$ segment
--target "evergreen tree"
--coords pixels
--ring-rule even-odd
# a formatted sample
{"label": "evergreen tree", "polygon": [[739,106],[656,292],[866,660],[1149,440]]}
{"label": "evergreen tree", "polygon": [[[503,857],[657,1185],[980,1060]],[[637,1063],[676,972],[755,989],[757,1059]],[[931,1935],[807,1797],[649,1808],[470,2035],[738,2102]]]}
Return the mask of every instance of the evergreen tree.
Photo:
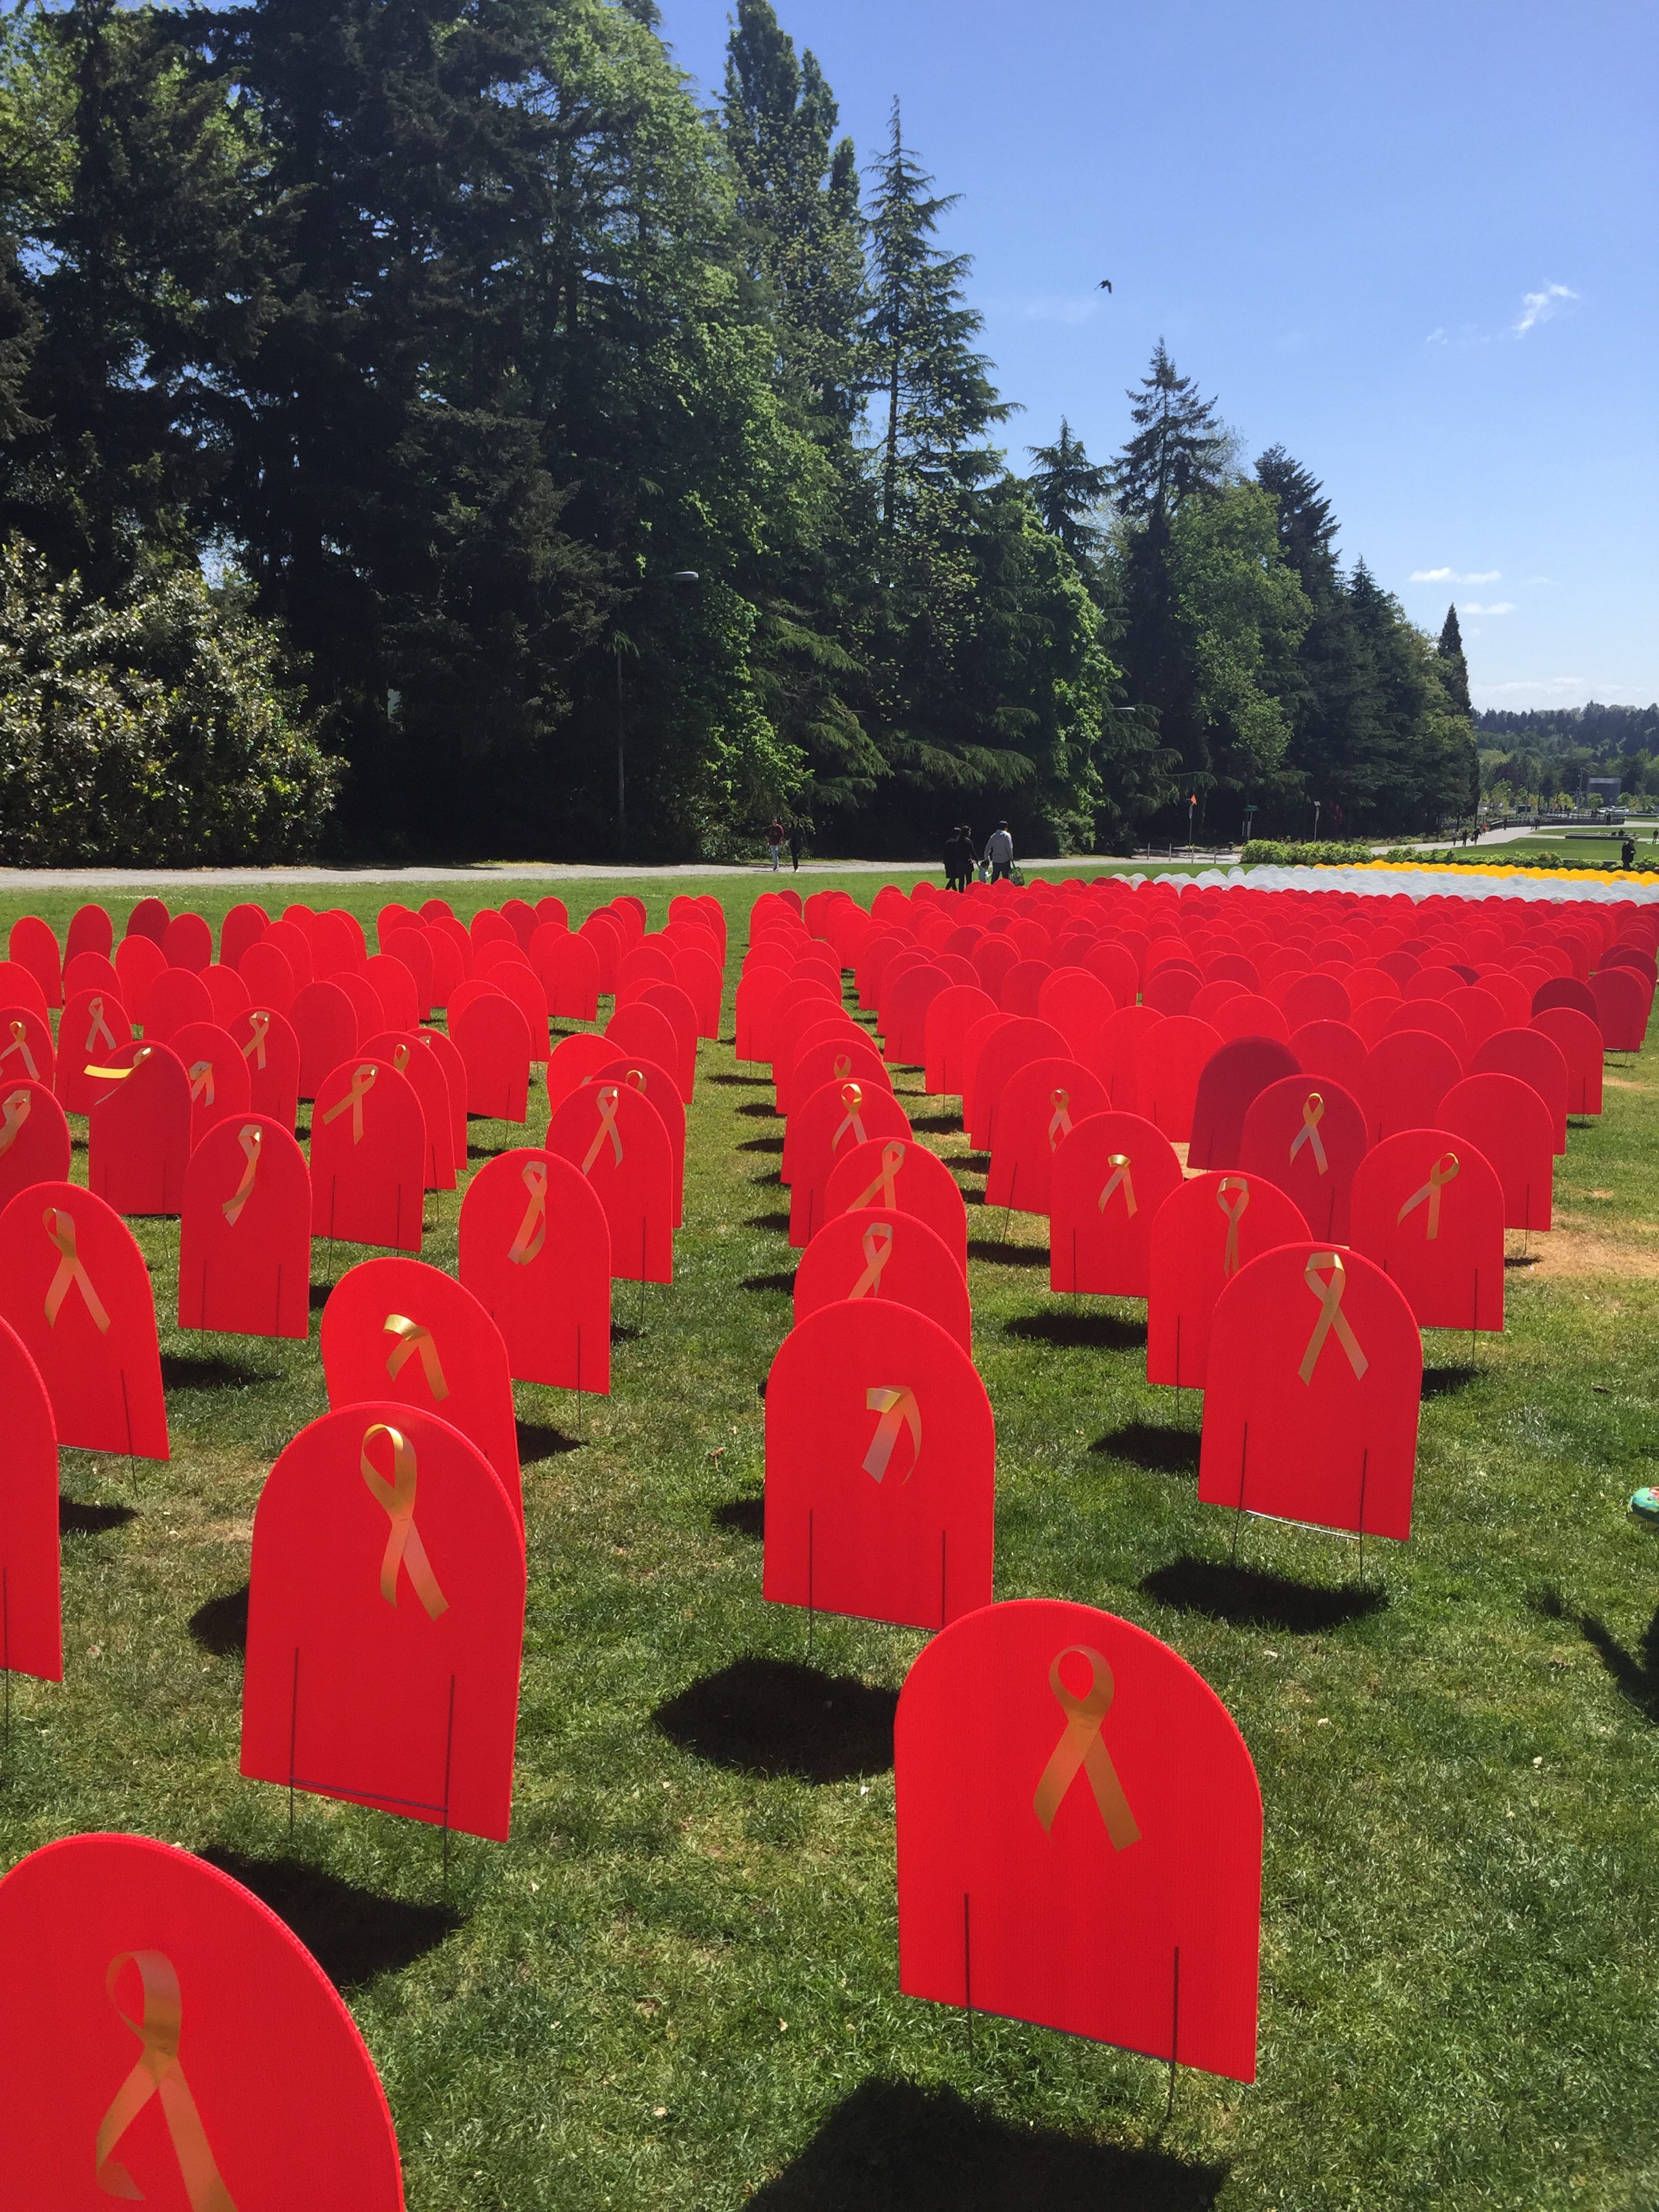
{"label": "evergreen tree", "polygon": [[1088,562],[1101,542],[1101,530],[1087,520],[1107,496],[1110,485],[1109,470],[1090,462],[1082,441],[1073,434],[1068,422],[1062,416],[1058,440],[1053,446],[1027,448],[1038,467],[1026,481],[1045,528],[1060,540],[1079,565]]}
{"label": "evergreen tree", "polygon": [[1442,680],[1455,710],[1473,720],[1467,665],[1455,605],[1449,606],[1438,638],[1437,651],[1441,667]]}
{"label": "evergreen tree", "polygon": [[1298,575],[1304,592],[1315,601],[1337,586],[1337,562],[1334,546],[1337,526],[1331,501],[1324,496],[1322,484],[1278,444],[1260,456],[1255,466],[1256,481],[1276,501],[1278,539],[1282,556]]}
{"label": "evergreen tree", "polygon": [[1133,524],[1146,526],[1169,516],[1188,500],[1220,487],[1233,442],[1216,416],[1213,402],[1201,399],[1193,380],[1179,376],[1160,338],[1139,392],[1128,394],[1135,431],[1111,468],[1111,485],[1120,512]]}

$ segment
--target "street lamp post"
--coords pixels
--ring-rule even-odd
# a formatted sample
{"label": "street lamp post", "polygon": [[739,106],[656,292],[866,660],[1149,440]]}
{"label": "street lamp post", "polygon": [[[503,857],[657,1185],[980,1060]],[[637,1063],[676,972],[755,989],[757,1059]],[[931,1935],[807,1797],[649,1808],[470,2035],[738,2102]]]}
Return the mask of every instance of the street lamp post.
{"label": "street lamp post", "polygon": [[1314,807],[1314,819],[1313,832],[1314,841],[1317,842],[1319,831],[1319,819],[1322,802],[1316,799],[1313,802]]}
{"label": "street lamp post", "polygon": [[[617,754],[617,843],[619,857],[626,851],[626,722],[623,660],[626,639],[619,629],[615,635],[617,696],[616,735]],[[674,572],[669,580],[677,590],[685,591],[695,587],[701,582],[699,572],[689,568]],[[641,580],[648,585],[650,578]]]}

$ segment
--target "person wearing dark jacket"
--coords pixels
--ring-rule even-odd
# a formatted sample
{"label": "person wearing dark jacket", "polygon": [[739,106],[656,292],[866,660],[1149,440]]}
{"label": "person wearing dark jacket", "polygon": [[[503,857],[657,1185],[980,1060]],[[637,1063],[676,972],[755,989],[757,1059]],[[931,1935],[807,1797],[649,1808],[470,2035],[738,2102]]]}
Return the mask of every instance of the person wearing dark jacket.
{"label": "person wearing dark jacket", "polygon": [[957,825],[945,841],[942,855],[947,890],[963,890],[972,866],[971,848],[960,826]]}

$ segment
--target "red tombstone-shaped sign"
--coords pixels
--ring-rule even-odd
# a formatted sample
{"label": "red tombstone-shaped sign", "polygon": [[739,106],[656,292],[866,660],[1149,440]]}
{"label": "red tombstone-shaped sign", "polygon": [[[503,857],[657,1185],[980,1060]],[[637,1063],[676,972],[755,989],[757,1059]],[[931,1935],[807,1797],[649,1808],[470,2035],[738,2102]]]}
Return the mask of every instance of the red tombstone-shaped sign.
{"label": "red tombstone-shaped sign", "polygon": [[65,1181],[32,1185],[12,1199],[0,1216],[0,1315],[21,1337],[46,1385],[61,1445],[161,1460],[170,1457],[154,1300],[143,1256],[126,1225],[104,1200]]}
{"label": "red tombstone-shaped sign", "polygon": [[6,1451],[0,1479],[0,1669],[58,1682],[63,1679],[61,1626],[58,1440],[52,1407],[44,1380],[21,1336],[0,1320],[0,1388],[6,1414]]}
{"label": "red tombstone-shaped sign", "polygon": [[1136,1069],[1136,1103],[1139,1113],[1151,1120],[1174,1142],[1190,1141],[1199,1082],[1204,1065],[1223,1043],[1218,1033],[1207,1023],[1179,1014],[1163,1020],[1147,1032],[1139,1050]]}
{"label": "red tombstone-shaped sign", "polygon": [[913,1135],[908,1117],[890,1091],[851,1080],[825,1085],[794,1109],[790,1127],[792,1174],[789,1237],[792,1246],[805,1246],[829,1217],[826,1193],[829,1178],[842,1155],[874,1139],[909,1140]]}
{"label": "red tombstone-shaped sign", "polygon": [[466,1109],[471,1115],[523,1123],[526,1118],[532,1040],[530,1026],[519,1006],[505,996],[487,994],[477,998],[451,1014],[450,1035],[466,1067]]}
{"label": "red tombstone-shaped sign", "polygon": [[41,1083],[24,1081],[0,1085],[0,1209],[20,1190],[42,1182],[64,1182],[70,1179],[72,1147],[67,1120],[56,1096]]}
{"label": "red tombstone-shaped sign", "polygon": [[314,1236],[418,1253],[421,1248],[426,1139],[423,1116],[413,1087],[386,1060],[344,1062],[325,1078],[313,1105],[311,1139],[312,1227]]}
{"label": "red tombstone-shaped sign", "polygon": [[830,1217],[806,1248],[796,1273],[793,1292],[796,1325],[827,1304],[859,1298],[892,1299],[923,1313],[939,1323],[972,1356],[972,1316],[965,1277],[943,1239],[921,1219],[897,1210],[871,1207]]}
{"label": "red tombstone-shaped sign", "polygon": [[1551,1119],[1553,1151],[1560,1157],[1567,1152],[1567,1120],[1570,1079],[1566,1058],[1552,1039],[1538,1029],[1527,1026],[1497,1030],[1480,1044],[1472,1060],[1470,1073],[1507,1073],[1528,1084],[1545,1103]]}
{"label": "red tombstone-shaped sign", "polygon": [[1199,1170],[1237,1169],[1242,1164],[1242,1144],[1245,1115],[1262,1090],[1298,1072],[1296,1056],[1288,1045],[1270,1036],[1246,1036],[1230,1040],[1212,1054],[1200,1071],[1194,1100],[1188,1165]]}
{"label": "red tombstone-shaped sign", "polygon": [[991,1157],[985,1203],[1045,1215],[1051,1210],[1052,1164],[1058,1149],[1079,1121],[1104,1114],[1109,1104],[1103,1084],[1085,1068],[1066,1059],[1038,1059],[1016,1068],[1003,1087],[993,1111]]}
{"label": "red tombstone-shaped sign", "polygon": [[824,1220],[842,1213],[872,1207],[889,1212],[896,1208],[923,1220],[940,1237],[965,1279],[967,1269],[967,1223],[965,1202],[953,1175],[937,1155],[914,1139],[872,1139],[838,1156],[824,1189]]}
{"label": "red tombstone-shaped sign", "polygon": [[134,1039],[132,1027],[118,999],[100,990],[75,993],[61,1014],[54,1080],[57,1094],[66,1112],[86,1114],[107,1087],[103,1080],[87,1073],[88,1066],[105,1066]]}
{"label": "red tombstone-shaped sign", "polygon": [[1351,1194],[1350,1241],[1355,1249],[1380,1267],[1402,1289],[1419,1327],[1498,1331],[1504,1327],[1504,1231],[1502,1188],[1492,1168],[1472,1143],[1449,1139],[1443,1130],[1402,1131],[1368,1152],[1356,1173]]}
{"label": "red tombstone-shaped sign", "polygon": [[374,2067],[350,2014],[321,1968],[280,1918],[240,1883],[188,1851],[139,1836],[88,1833],[52,1843],[23,1858],[0,1883],[0,2065],[8,2085],[5,2201],[17,2207],[95,2208],[121,2198],[197,2212],[269,2212],[303,2204],[314,2212],[400,2212],[404,2202],[393,2126]]}
{"label": "red tombstone-shaped sign", "polygon": [[[1530,1026],[1553,1042],[1563,1055],[1568,1069],[1568,1112],[1574,1115],[1596,1116],[1601,1113],[1603,1099],[1603,1046],[1598,1024],[1574,1007],[1548,1008],[1531,1017]],[[62,1057],[59,1061],[60,1096],[62,1081]]]}
{"label": "red tombstone-shaped sign", "polygon": [[1403,1030],[1384,1036],[1372,1048],[1363,1062],[1353,1094],[1364,1115],[1368,1143],[1374,1145],[1405,1128],[1434,1126],[1441,1098],[1462,1077],[1461,1059],[1443,1040],[1419,1030]]}
{"label": "red tombstone-shaped sign", "polygon": [[994,1425],[987,1392],[969,1358],[939,1323],[906,1306],[868,1297],[823,1307],[790,1333],[774,1360],[767,1384],[764,1597],[778,1602],[932,1629],[991,1601],[994,1543]]}
{"label": "red tombstone-shaped sign", "polygon": [[120,1213],[137,1216],[176,1213],[182,1204],[184,1177],[191,1148],[191,1105],[189,1078],[184,1065],[167,1046],[143,1044],[112,1056],[113,1078],[90,1111],[88,1140],[88,1186]]}
{"label": "red tombstone-shaped sign", "polygon": [[256,1006],[231,1020],[230,1032],[240,1047],[249,1073],[251,1111],[277,1121],[290,1133],[295,1128],[299,1097],[299,1048],[297,1037],[286,1017],[272,1009]]}
{"label": "red tombstone-shaped sign", "polygon": [[301,1340],[308,1336],[312,1206],[309,1174],[305,1158],[290,1130],[264,1117],[244,1116],[218,1124],[193,1151],[185,1176],[179,1236],[179,1326],[251,1335]]}
{"label": "red tombstone-shaped sign", "polygon": [[1302,1243],[1280,1247],[1249,1263],[1223,1291],[1212,1317],[1200,1468],[1200,1500],[1263,1516],[1404,1540],[1409,1535],[1423,1366],[1421,1338],[1404,1292],[1376,1264],[1356,1252]]}
{"label": "red tombstone-shaped sign", "polygon": [[168,1047],[185,1065],[191,1101],[191,1139],[192,1151],[218,1122],[230,1118],[244,1119],[251,1110],[251,1081],[246,1060],[231,1034],[215,1022],[188,1024],[174,1032]]}
{"label": "red tombstone-shaped sign", "polygon": [[510,1371],[517,1379],[604,1395],[609,1392],[611,1300],[610,1233],[603,1204],[591,1183],[573,1162],[547,1152],[520,1148],[496,1156],[471,1178],[459,1211],[459,1279],[490,1315],[506,1345]]}
{"label": "red tombstone-shaped sign", "polygon": [[905,1994],[1043,2025],[1246,2082],[1255,2078],[1262,1828],[1261,1801],[1251,1757],[1227,1709],[1185,1659],[1139,1627],[1085,1604],[1024,1599],[987,1607],[960,1620],[927,1644],[911,1668],[899,1699],[895,1735],[900,1982]]}
{"label": "red tombstone-shaped sign", "polygon": [[1050,1289],[1124,1297],[1148,1296],[1152,1224],[1164,1203],[1181,1189],[1184,1178],[1180,1159],[1168,1139],[1150,1121],[1133,1115],[1103,1111],[1078,1123],[1054,1155],[1050,1237]]}
{"label": "red tombstone-shaped sign", "polygon": [[1315,1082],[1301,1073],[1267,1086],[1252,1103],[1246,1115],[1242,1136],[1240,1165],[1244,1173],[1274,1182],[1295,1200],[1313,1235],[1346,1241],[1348,1224],[1348,1195],[1353,1175],[1367,1148],[1364,1115],[1357,1102],[1338,1085]]}
{"label": "red tombstone-shaped sign", "polygon": [[363,1056],[386,1060],[410,1083],[421,1106],[426,1140],[423,1175],[426,1189],[454,1189],[458,1179],[448,1079],[419,1031],[412,1035],[388,1030],[364,1040]]}
{"label": "red tombstone-shaped sign", "polygon": [[386,1258],[367,1261],[349,1270],[331,1290],[322,1316],[320,1347],[330,1405],[335,1407],[383,1398],[436,1414],[467,1437],[483,1452],[521,1523],[523,1516],[521,1480],[513,1391],[505,1346],[489,1315],[465,1285],[441,1270],[415,1260]]}
{"label": "red tombstone-shaped sign", "polygon": [[246,1777],[374,1807],[406,1817],[500,1840],[508,1834],[526,1582],[522,1528],[488,1460],[465,1436],[437,1416],[384,1398],[338,1408],[304,1428],[275,1462],[253,1518],[240,1771]]}
{"label": "red tombstone-shaped sign", "polygon": [[623,1081],[586,1082],[562,1102],[550,1119],[545,1150],[571,1163],[588,1179],[605,1212],[610,1236],[610,1264],[613,1279],[672,1282],[673,1165],[667,1132],[661,1115],[645,1094]]}
{"label": "red tombstone-shaped sign", "polygon": [[31,1007],[0,1006],[0,1082],[22,1079],[44,1083],[49,1087],[54,1083],[55,1054],[51,1030],[46,1019]]}
{"label": "red tombstone-shaped sign", "polygon": [[298,1042],[300,1053],[299,1090],[301,1097],[314,1099],[331,1073],[343,1062],[357,1053],[361,1031],[357,1012],[348,993],[336,981],[322,980],[308,985],[296,994],[289,1018]]}
{"label": "red tombstone-shaped sign", "polygon": [[1306,1240],[1306,1224],[1294,1202],[1273,1182],[1237,1173],[1211,1172],[1183,1182],[1154,1216],[1149,1257],[1147,1378],[1151,1383],[1201,1389],[1206,1383],[1212,1315],[1224,1289],[1249,1262],[1276,1246]]}
{"label": "red tombstone-shaped sign", "polygon": [[1503,1188],[1505,1226],[1519,1230],[1547,1231],[1552,1225],[1553,1153],[1548,1109],[1530,1085],[1510,1074],[1489,1073],[1468,1076],[1445,1094],[1434,1125],[1474,1145],[1493,1167]]}

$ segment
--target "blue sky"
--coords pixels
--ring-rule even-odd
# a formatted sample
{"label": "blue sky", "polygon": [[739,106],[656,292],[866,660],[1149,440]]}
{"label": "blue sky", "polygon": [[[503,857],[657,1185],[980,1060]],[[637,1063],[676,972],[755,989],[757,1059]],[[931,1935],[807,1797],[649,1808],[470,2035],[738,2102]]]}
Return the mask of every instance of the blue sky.
{"label": "blue sky", "polygon": [[[884,137],[891,96],[939,190],[961,192],[945,241],[976,258],[971,288],[1003,395],[1024,405],[1003,434],[1017,464],[1066,416],[1097,456],[1110,453],[1127,434],[1126,392],[1160,334],[1255,454],[1279,441],[1323,479],[1341,520],[1345,558],[1364,557],[1416,619],[1437,630],[1449,600],[1460,605],[1477,704],[1520,707],[1659,698],[1659,133],[1654,126],[1659,14],[1646,0],[1439,0],[1363,6],[1344,0],[777,0],[783,26],[819,57],[865,163]],[[664,0],[664,28],[683,66],[711,97],[722,76],[729,0]]]}

